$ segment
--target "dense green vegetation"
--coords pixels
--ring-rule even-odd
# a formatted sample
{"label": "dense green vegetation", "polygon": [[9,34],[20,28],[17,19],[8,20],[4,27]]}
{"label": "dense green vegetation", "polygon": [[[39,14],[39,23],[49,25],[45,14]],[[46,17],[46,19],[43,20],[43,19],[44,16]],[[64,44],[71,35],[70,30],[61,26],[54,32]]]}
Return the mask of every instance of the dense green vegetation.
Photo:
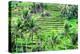
{"label": "dense green vegetation", "polygon": [[78,27],[77,29],[78,25],[77,25],[78,23],[78,9],[77,5],[73,5],[61,4],[43,3],[27,2],[23,2],[19,1],[19,2],[14,1],[10,1],[9,4],[9,51],[12,52],[27,52],[42,51],[46,51],[59,50],[74,49],[78,48]]}

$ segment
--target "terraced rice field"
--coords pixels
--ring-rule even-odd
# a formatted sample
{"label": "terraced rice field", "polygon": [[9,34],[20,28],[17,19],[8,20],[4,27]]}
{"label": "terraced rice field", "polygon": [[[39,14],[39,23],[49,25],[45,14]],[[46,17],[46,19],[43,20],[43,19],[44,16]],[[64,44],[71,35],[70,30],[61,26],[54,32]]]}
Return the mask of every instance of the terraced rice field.
{"label": "terraced rice field", "polygon": [[[16,52],[20,52],[20,53],[24,52],[28,52],[43,51],[47,51],[60,50],[75,49],[77,48],[77,37],[78,39],[77,34],[77,17],[74,16],[69,19],[67,18],[69,17],[64,16],[62,18],[62,15],[66,15],[65,14],[67,10],[65,12],[64,10],[66,6],[66,8],[69,7],[67,8],[73,7],[73,5],[69,6],[71,5],[68,6],[65,4],[66,5],[62,4],[64,5],[60,4],[55,4],[41,3],[25,2],[14,2],[12,1],[9,6],[10,6],[9,15],[10,13],[9,22],[9,52],[15,53]],[[62,14],[61,10],[63,10],[63,12],[64,14]],[[66,14],[67,16],[69,15],[67,14]]]}

